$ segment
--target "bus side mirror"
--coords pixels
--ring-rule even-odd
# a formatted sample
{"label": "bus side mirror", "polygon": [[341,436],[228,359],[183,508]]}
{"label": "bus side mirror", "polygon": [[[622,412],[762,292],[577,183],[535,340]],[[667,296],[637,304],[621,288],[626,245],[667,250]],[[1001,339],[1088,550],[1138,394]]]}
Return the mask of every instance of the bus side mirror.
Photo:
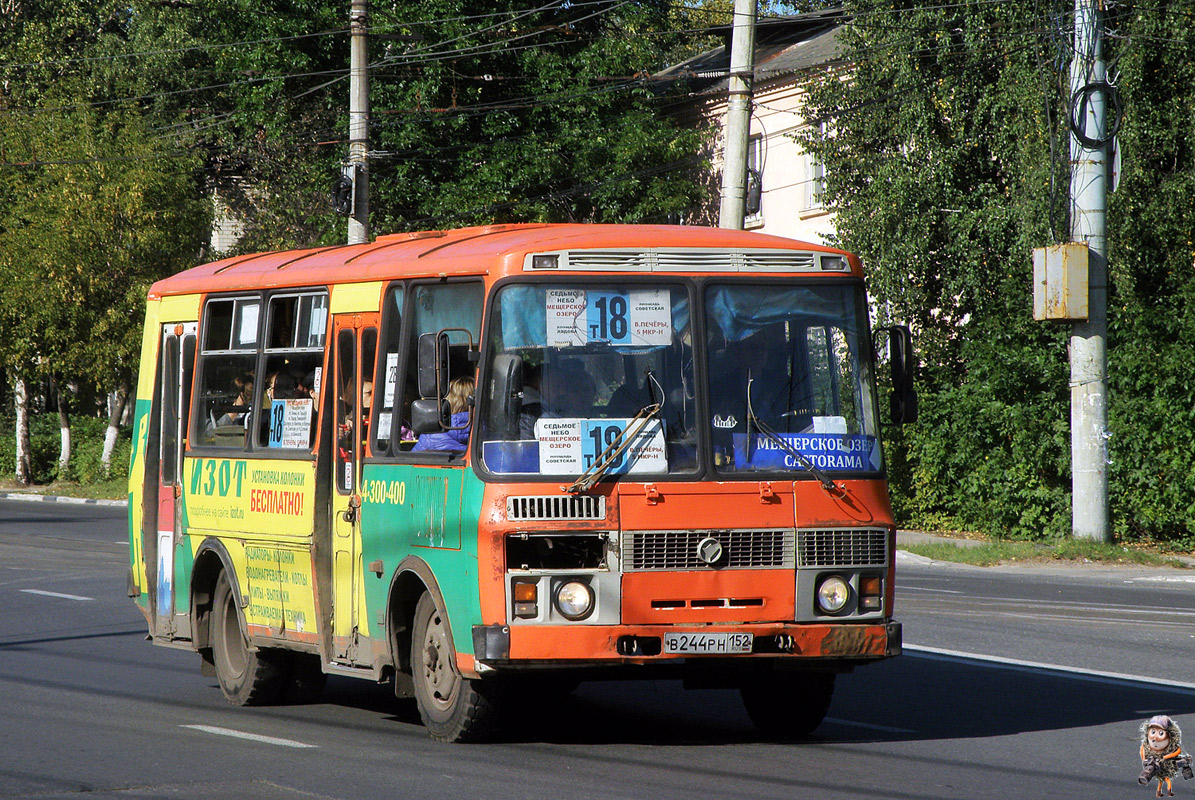
{"label": "bus side mirror", "polygon": [[912,346],[911,332],[907,326],[893,326],[886,329],[889,334],[889,343],[892,390],[890,401],[891,419],[894,425],[902,425],[916,422],[918,414],[918,399],[913,380],[916,364]]}
{"label": "bus side mirror", "polygon": [[417,346],[417,367],[418,389],[421,399],[441,399],[447,394],[449,379],[449,341],[446,331],[435,333],[425,333],[419,336]]}
{"label": "bus side mirror", "polygon": [[439,433],[451,426],[451,418],[450,407],[448,399],[422,398],[412,401],[411,407],[411,428],[416,434]]}
{"label": "bus side mirror", "polygon": [[501,440],[514,440],[519,438],[519,416],[523,386],[523,361],[519,356],[505,353],[495,356],[490,377],[489,402],[486,423],[487,434],[491,438]]}

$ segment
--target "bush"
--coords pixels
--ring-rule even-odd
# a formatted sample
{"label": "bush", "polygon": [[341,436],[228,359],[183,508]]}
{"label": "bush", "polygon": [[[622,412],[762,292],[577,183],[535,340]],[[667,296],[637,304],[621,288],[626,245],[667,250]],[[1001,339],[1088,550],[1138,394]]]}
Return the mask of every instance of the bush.
{"label": "bush", "polygon": [[[125,428],[120,430],[112,458],[110,475],[104,476],[101,461],[107,421],[93,417],[77,416],[72,418],[72,456],[66,475],[58,475],[58,460],[62,443],[57,413],[30,414],[31,464],[31,476],[34,484],[47,484],[59,480],[74,481],[84,485],[99,483],[107,480],[127,478],[130,458],[131,431]],[[11,412],[0,418],[0,435],[4,444],[2,449],[7,453],[9,468],[3,472],[12,476],[15,453],[15,418]]]}

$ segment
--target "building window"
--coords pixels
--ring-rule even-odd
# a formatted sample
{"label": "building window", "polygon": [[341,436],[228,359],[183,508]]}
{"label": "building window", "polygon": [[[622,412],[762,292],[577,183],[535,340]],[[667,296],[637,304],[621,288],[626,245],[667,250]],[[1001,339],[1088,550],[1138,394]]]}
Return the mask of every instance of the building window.
{"label": "building window", "polygon": [[[824,179],[824,165],[814,153],[805,153],[806,173],[805,189],[803,203],[804,210],[819,210],[823,208]],[[822,137],[825,133],[825,126],[823,122],[819,127]]]}
{"label": "building window", "polygon": [[749,138],[747,154],[747,171],[745,191],[744,224],[759,224],[763,222],[762,211],[762,179],[763,157],[763,135],[754,135]]}

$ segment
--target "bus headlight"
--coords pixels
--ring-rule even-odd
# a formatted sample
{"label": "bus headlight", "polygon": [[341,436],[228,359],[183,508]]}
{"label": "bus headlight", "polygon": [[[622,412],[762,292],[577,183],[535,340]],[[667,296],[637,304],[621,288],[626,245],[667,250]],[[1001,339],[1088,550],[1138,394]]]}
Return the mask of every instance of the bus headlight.
{"label": "bus headlight", "polygon": [[560,582],[553,594],[555,607],[561,615],[570,620],[582,620],[589,616],[594,608],[595,595],[592,588],[586,583],[575,580]]}
{"label": "bus headlight", "polygon": [[817,590],[817,604],[822,612],[828,614],[835,614],[841,612],[845,607],[850,597],[850,587],[846,580],[839,576],[829,576],[821,582]]}

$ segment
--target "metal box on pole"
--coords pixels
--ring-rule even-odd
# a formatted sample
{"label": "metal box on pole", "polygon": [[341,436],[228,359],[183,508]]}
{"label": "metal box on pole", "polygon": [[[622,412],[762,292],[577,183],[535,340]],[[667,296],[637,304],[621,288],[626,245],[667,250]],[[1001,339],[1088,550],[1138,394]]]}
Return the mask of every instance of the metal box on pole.
{"label": "metal box on pole", "polygon": [[1049,320],[1066,321],[1087,320],[1089,315],[1089,248],[1086,242],[1073,242],[1058,245],[1033,249],[1033,314],[1035,320],[1044,321]]}

